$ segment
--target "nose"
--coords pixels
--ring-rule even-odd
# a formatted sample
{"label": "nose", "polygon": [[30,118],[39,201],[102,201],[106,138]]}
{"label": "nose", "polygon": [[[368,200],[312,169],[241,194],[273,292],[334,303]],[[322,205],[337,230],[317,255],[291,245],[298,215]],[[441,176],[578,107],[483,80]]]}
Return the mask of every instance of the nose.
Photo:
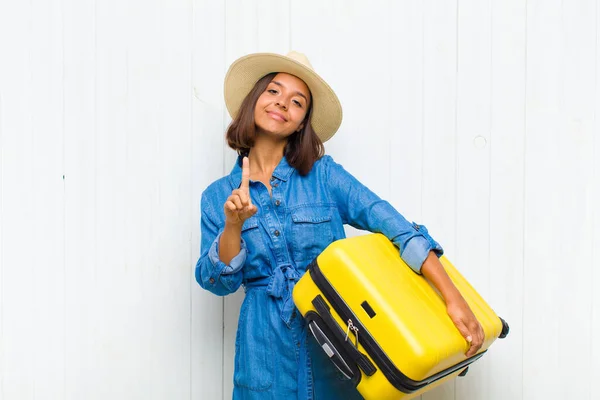
{"label": "nose", "polygon": [[284,110],[287,110],[287,105],[282,101],[278,101],[277,100],[276,105]]}

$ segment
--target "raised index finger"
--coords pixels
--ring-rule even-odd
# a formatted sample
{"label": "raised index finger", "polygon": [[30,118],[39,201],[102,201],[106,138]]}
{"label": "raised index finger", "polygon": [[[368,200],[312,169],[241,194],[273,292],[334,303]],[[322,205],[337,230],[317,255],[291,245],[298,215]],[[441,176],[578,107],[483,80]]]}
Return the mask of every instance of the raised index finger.
{"label": "raised index finger", "polygon": [[242,172],[242,179],[240,189],[249,194],[249,189],[250,169],[248,157],[244,157],[243,159]]}

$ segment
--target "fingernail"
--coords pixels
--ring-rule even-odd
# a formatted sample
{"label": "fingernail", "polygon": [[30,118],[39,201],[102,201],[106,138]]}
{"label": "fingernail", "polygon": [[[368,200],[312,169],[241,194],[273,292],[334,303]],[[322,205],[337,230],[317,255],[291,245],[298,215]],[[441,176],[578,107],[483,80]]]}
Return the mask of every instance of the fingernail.
{"label": "fingernail", "polygon": [[467,342],[470,343],[472,342],[472,337],[470,336],[469,335],[466,339]]}

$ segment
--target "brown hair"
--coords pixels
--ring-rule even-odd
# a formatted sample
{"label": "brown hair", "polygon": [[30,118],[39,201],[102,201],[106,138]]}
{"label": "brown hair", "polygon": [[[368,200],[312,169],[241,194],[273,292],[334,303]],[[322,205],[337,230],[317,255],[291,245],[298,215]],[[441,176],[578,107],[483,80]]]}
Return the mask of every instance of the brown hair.
{"label": "brown hair", "polygon": [[[226,138],[229,146],[241,155],[247,155],[253,146],[256,135],[256,129],[254,117],[255,106],[257,101],[260,96],[266,89],[268,85],[278,73],[270,73],[259,80],[243,101],[237,115],[233,120],[229,126],[226,133]],[[324,155],[324,145],[312,128],[310,122],[310,118],[312,114],[312,101],[303,123],[303,128],[299,131],[292,134],[288,139],[284,152],[288,162],[291,166],[298,170],[301,175],[307,175],[310,171],[314,163]]]}

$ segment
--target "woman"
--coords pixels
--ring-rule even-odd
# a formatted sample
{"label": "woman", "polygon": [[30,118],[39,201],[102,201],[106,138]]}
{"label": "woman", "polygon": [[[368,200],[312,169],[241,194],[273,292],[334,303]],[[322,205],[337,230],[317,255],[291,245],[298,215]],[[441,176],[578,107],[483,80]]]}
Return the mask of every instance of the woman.
{"label": "woman", "polygon": [[232,63],[225,80],[225,101],[233,120],[227,131],[228,144],[240,154],[230,174],[211,184],[203,193],[201,203],[201,255],[196,266],[196,279],[202,287],[218,295],[233,293],[242,285],[247,293],[241,308],[236,343],[233,399],[361,399],[360,395],[349,381],[344,381],[307,331],[304,321],[295,309],[291,295],[293,287],[311,261],[333,241],[345,237],[343,225],[348,224],[361,229],[385,234],[398,248],[401,256],[410,267],[430,280],[444,297],[449,315],[471,346],[466,355],[474,355],[484,341],[483,330],[467,304],[446,274],[438,259],[443,249],[428,234],[424,227],[409,223],[389,204],[370,191],[324,153],[323,143],[337,131],[342,119],[341,105],[332,89],[314,71],[304,55],[294,52],[285,56],[274,54],[250,54]]}

